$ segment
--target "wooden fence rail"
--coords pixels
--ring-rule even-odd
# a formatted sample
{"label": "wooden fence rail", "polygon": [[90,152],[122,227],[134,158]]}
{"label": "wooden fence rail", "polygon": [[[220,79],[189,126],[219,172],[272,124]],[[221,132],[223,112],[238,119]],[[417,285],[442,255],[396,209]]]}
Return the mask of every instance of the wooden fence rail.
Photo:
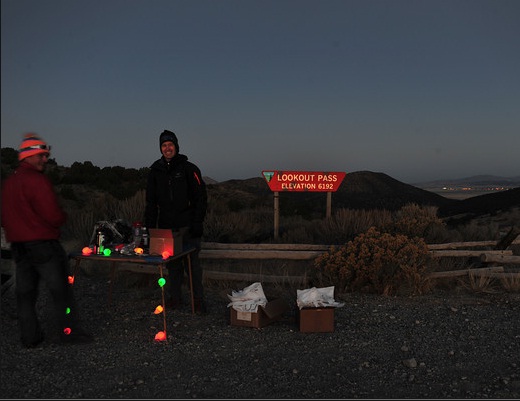
{"label": "wooden fence rail", "polygon": [[[331,245],[285,244],[228,244],[207,242],[202,244],[200,255],[201,259],[256,259],[263,260],[274,259],[297,260],[312,260],[335,246]],[[505,263],[520,264],[520,256],[514,256],[512,250],[462,249],[457,248],[489,248],[497,245],[497,241],[475,241],[471,242],[459,242],[440,244],[428,244],[432,257],[438,258],[447,257],[472,257],[479,258],[484,263]],[[205,269],[204,276],[210,279],[276,282],[291,282],[306,283],[306,272],[301,276],[277,276],[261,274],[213,271]],[[458,277],[470,274],[475,275],[484,275],[492,277],[520,277],[520,273],[505,273],[503,266],[491,266],[487,267],[475,268],[470,269],[466,268],[452,271],[430,273],[429,278]],[[520,243],[520,239],[516,239],[512,244]]]}
{"label": "wooden fence rail", "polygon": [[[303,260],[311,260],[326,252],[334,247],[334,245],[289,244],[232,244],[208,242],[203,242],[200,254],[200,258],[205,259],[270,259]],[[471,249],[467,250],[455,249],[464,246],[465,243],[467,247],[483,247],[496,245],[496,241],[481,241],[477,242],[437,244],[427,245],[433,257],[473,257],[489,259],[496,257],[501,261],[507,260],[507,257],[513,257],[513,251],[508,249],[504,250],[495,250]]]}
{"label": "wooden fence rail", "polygon": [[480,257],[481,261],[487,263],[502,263],[519,264],[520,266],[520,256],[514,256],[507,255],[483,253]]}
{"label": "wooden fence rail", "polygon": [[433,257],[475,257],[479,258],[486,257],[501,257],[506,256],[513,255],[512,250],[431,250],[430,253]]}
{"label": "wooden fence rail", "polygon": [[[229,244],[210,242],[203,242],[199,258],[209,260],[229,259],[242,260],[282,260],[311,261],[331,249],[334,245],[296,244]],[[475,241],[471,242],[458,242],[439,244],[428,244],[432,257],[479,257],[482,263],[520,264],[520,256],[512,255],[512,250],[506,249],[502,250],[474,249],[475,248],[487,248],[496,246],[498,241]],[[205,268],[204,274],[205,278],[217,280],[229,280],[250,281],[306,283],[307,279],[305,268],[301,275],[294,276],[286,275],[274,275],[237,272],[213,271]],[[454,277],[468,274],[468,273],[494,276],[499,275],[520,277],[520,273],[504,273],[502,266],[489,266],[479,269],[462,269],[454,271],[432,273],[430,277]],[[7,264],[3,259],[2,264],[2,274],[9,274],[12,270],[14,280],[14,264],[10,259]],[[145,273],[152,272],[144,266],[131,265],[126,269],[122,266],[121,270],[126,270]],[[520,238],[516,238],[510,244],[520,244]],[[3,240],[1,249],[8,249],[7,243]],[[2,285],[2,294],[4,291],[8,285]],[[12,285],[12,279],[8,283]]]}
{"label": "wooden fence rail", "polygon": [[464,276],[470,274],[470,272],[475,273],[475,272],[482,273],[500,273],[504,272],[504,268],[501,266],[495,266],[493,267],[478,268],[470,269],[461,269],[452,271],[434,272],[428,274],[427,276],[430,278],[436,278],[457,277]]}
{"label": "wooden fence rail", "polygon": [[[500,241],[470,241],[466,242],[454,242],[450,243],[432,244],[428,245],[429,249],[433,250],[440,249],[454,249],[461,248],[484,247],[493,247],[497,245]],[[512,244],[520,244],[520,238],[517,238],[510,243]]]}
{"label": "wooden fence rail", "polygon": [[288,244],[234,244],[212,243],[202,243],[202,249],[200,253],[200,258],[205,259],[274,259],[297,260],[309,260],[314,259],[328,250],[331,246],[324,245]]}

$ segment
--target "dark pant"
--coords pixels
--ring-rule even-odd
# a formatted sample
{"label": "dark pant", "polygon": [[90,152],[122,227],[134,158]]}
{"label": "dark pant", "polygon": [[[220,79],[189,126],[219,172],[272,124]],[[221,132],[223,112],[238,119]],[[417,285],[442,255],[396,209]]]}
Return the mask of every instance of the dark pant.
{"label": "dark pant", "polygon": [[[193,285],[193,298],[202,300],[204,297],[203,283],[202,285],[203,274],[202,267],[200,263],[199,254],[201,247],[201,237],[192,237],[186,232],[183,237],[183,249],[188,249],[194,247],[198,250],[190,254]],[[182,258],[181,260],[176,260],[167,264],[170,280],[170,293],[171,299],[175,302],[182,302],[182,287],[185,271],[189,280],[188,262],[186,258]]]}
{"label": "dark pant", "polygon": [[73,332],[76,327],[75,318],[76,310],[71,285],[68,281],[69,273],[68,255],[58,240],[37,241],[12,243],[11,248],[16,265],[16,291],[19,326],[21,331],[21,340],[26,345],[37,344],[42,338],[42,331],[36,310],[36,304],[38,296],[38,287],[40,280],[44,280],[51,294],[54,308],[55,321],[59,336],[63,335],[63,331],[69,327]]}

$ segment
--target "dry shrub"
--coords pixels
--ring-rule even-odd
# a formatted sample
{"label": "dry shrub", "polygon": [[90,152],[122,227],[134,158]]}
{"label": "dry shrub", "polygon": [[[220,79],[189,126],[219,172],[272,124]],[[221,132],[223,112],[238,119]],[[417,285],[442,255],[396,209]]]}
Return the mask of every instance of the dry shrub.
{"label": "dry shrub", "polygon": [[339,292],[348,291],[357,291],[377,293],[386,295],[419,294],[425,290],[428,282],[424,275],[430,255],[427,245],[422,238],[411,238],[398,234],[381,233],[375,227],[371,227],[367,232],[359,235],[352,241],[343,246],[335,247],[318,257],[315,261],[315,267],[319,273],[318,275],[322,285],[334,285]]}
{"label": "dry shrub", "polygon": [[291,216],[291,217],[284,219],[284,227],[282,227],[280,234],[280,242],[283,243],[309,244],[313,244],[314,242],[312,234],[313,228],[313,222],[307,221],[298,216]]}
{"label": "dry shrub", "polygon": [[520,272],[519,274],[513,277],[505,277],[500,279],[501,284],[506,291],[511,292],[520,292]]}
{"label": "dry shrub", "polygon": [[145,191],[141,190],[131,197],[124,200],[119,200],[107,193],[101,193],[93,196],[83,209],[68,206],[66,210],[68,217],[67,222],[63,230],[64,239],[75,239],[86,244],[90,241],[95,224],[98,221],[122,219],[130,223],[136,221],[142,221],[144,217],[145,201]]}
{"label": "dry shrub", "polygon": [[112,217],[109,219],[121,219],[126,221],[130,223],[138,221],[142,221],[144,218],[145,206],[146,202],[145,197],[145,190],[139,190],[135,195],[131,197],[121,201],[115,202],[110,205],[114,209],[108,210],[108,214]]}
{"label": "dry shrub", "polygon": [[[217,213],[212,209],[209,209],[206,215],[204,226],[204,240],[208,242],[237,243],[247,242],[256,243],[266,238],[270,238],[272,227],[272,216],[260,210],[253,210],[237,212],[230,212],[225,215]],[[271,224],[266,223],[268,220]]]}
{"label": "dry shrub", "polygon": [[92,211],[78,210],[73,210],[68,212],[68,218],[66,224],[63,228],[63,238],[67,240],[74,239],[85,245],[89,243],[96,220]]}
{"label": "dry shrub", "polygon": [[430,241],[436,242],[444,231],[445,223],[437,217],[437,212],[438,208],[433,206],[421,206],[414,203],[403,206],[400,210],[396,211],[389,222],[384,228],[387,232],[405,235],[409,237],[418,237],[425,238],[427,242]]}
{"label": "dry shrub", "polygon": [[460,280],[460,283],[463,288],[470,290],[474,292],[483,293],[496,293],[497,291],[494,278],[484,274],[476,274],[470,271],[468,274],[468,281]]}
{"label": "dry shrub", "polygon": [[344,244],[353,239],[357,235],[365,232],[371,227],[382,227],[388,224],[391,220],[392,216],[390,211],[377,209],[365,210],[338,209],[334,215],[327,219],[321,220],[315,224],[316,243],[329,244]]}
{"label": "dry shrub", "polygon": [[416,204],[409,204],[394,212],[379,209],[363,210],[340,209],[330,218],[318,222],[315,229],[317,242],[328,244],[344,244],[351,240],[357,235],[365,232],[372,226],[386,232],[405,235],[409,237],[422,237],[428,242],[443,242],[449,238],[449,234],[443,221],[437,217],[437,207],[429,206],[420,206]]}
{"label": "dry shrub", "polygon": [[499,225],[491,220],[489,217],[485,219],[481,219],[481,221],[475,219],[463,225],[459,225],[453,229],[453,233],[454,237],[458,232],[461,239],[462,237],[462,241],[474,241],[499,240],[499,236],[500,230]]}

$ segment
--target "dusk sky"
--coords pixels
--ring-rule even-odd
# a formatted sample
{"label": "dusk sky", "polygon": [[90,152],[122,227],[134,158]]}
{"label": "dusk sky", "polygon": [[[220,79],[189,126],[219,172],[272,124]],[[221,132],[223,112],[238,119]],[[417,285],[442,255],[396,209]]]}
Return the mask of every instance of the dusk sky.
{"label": "dusk sky", "polygon": [[181,152],[201,168],[203,175],[219,181],[260,177],[263,170],[352,172],[357,171],[381,172],[405,183],[487,174],[509,177],[520,175],[520,0],[88,0],[1,0],[1,146],[17,149],[25,132],[37,132],[53,147],[51,156],[61,165],[89,161],[98,166],[148,167],[160,157],[159,134],[166,128],[178,134]]}

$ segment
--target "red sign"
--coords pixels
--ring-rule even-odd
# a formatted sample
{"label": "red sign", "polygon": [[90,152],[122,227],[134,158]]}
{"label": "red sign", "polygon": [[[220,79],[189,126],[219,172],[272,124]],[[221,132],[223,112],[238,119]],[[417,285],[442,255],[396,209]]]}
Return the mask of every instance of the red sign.
{"label": "red sign", "polygon": [[333,192],[337,191],[343,180],[346,174],[345,172],[313,172],[291,171],[268,171],[264,170],[262,173],[272,192],[291,191],[295,191],[302,192],[306,191],[315,192]]}

